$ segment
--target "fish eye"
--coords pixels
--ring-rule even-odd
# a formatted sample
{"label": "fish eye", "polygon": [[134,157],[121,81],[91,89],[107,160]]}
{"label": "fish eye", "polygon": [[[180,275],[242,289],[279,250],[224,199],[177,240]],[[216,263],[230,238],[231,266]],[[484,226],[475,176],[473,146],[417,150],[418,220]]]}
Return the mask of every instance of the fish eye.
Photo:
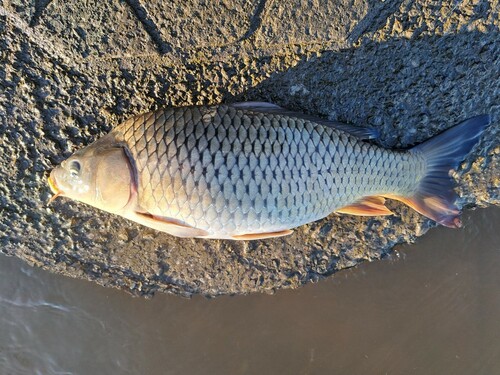
{"label": "fish eye", "polygon": [[71,176],[75,177],[79,174],[81,169],[81,165],[79,161],[75,160],[72,160],[69,166],[69,171]]}

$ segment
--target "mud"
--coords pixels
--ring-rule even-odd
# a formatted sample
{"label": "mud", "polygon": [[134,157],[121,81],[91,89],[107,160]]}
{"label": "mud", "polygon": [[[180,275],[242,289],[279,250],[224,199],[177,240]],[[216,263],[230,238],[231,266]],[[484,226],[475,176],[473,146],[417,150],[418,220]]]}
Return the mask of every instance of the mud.
{"label": "mud", "polygon": [[234,1],[205,6],[203,1],[113,1],[90,5],[77,1],[5,1],[0,8],[0,251],[48,270],[149,296],[157,291],[188,295],[199,293],[209,296],[291,288],[319,279],[366,260],[382,259],[398,243],[412,242],[434,224],[403,205],[389,204],[398,215],[382,218],[362,218],[336,215],[298,229],[291,237],[249,243],[179,239],[144,228],[77,203],[61,200],[47,207],[50,191],[45,179],[50,169],[78,149],[104,134],[129,116],[161,107],[263,99],[293,109],[349,123],[376,127],[382,132],[378,143],[386,147],[409,147],[471,116],[490,112],[493,122],[485,136],[454,175],[459,184],[460,205],[469,208],[499,204],[500,177],[498,124],[500,112],[500,22],[498,1],[445,2],[413,1],[338,1],[325,6],[319,2]]}

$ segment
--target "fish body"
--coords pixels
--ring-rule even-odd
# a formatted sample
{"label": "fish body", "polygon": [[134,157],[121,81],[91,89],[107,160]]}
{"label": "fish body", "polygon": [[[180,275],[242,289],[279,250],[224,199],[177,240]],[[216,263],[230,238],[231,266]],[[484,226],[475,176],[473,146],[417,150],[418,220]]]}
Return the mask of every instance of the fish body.
{"label": "fish body", "polygon": [[[402,151],[388,150],[362,140],[356,135],[356,129],[287,111],[268,103],[245,103],[241,104],[161,109],[129,119],[118,126],[110,133],[87,148],[79,151],[62,166],[52,172],[49,182],[55,191],[72,197],[63,176],[68,174],[68,165],[77,162],[80,175],[86,167],[93,177],[76,176],[88,182],[79,183],[91,192],[84,199],[73,193],[74,198],[143,224],[178,236],[212,238],[247,239],[273,237],[290,234],[291,229],[325,217],[333,212],[367,215],[386,215],[391,213],[384,205],[384,197],[399,199],[444,225],[456,226],[459,212],[455,206],[449,170],[457,165],[473,145],[488,122],[487,116],[475,119],[472,124],[458,125],[468,129],[469,136],[449,135],[444,140],[457,148],[453,155],[435,155],[439,144]],[[97,177],[99,167],[105,170]]]}

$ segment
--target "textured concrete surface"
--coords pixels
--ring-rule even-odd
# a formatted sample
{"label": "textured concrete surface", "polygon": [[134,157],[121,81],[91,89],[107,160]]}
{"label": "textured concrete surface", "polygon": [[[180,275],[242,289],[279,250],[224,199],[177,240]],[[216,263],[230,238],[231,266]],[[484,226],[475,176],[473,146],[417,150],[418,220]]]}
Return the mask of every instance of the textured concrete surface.
{"label": "textured concrete surface", "polygon": [[387,147],[407,147],[476,114],[491,113],[493,122],[488,132],[456,174],[462,205],[467,207],[499,205],[500,35],[499,0],[442,1],[414,0],[386,1],[348,0],[326,2],[314,1],[176,1],[170,2],[133,0],[101,2],[4,0],[0,6],[0,243],[2,253],[16,256],[31,264],[74,277],[84,278],[147,296],[157,291],[188,295],[195,293],[210,295],[270,291],[314,281],[362,261],[383,258],[397,243],[410,242],[427,231],[433,223],[394,201],[389,205],[398,215],[382,218],[362,218],[336,215],[301,228],[290,237],[254,242],[207,241],[174,238],[64,199],[47,208],[50,191],[45,180],[49,170],[80,147],[88,144],[129,116],[160,107],[236,101],[246,99],[271,101],[288,108],[359,125],[379,127],[382,136],[378,143]]}

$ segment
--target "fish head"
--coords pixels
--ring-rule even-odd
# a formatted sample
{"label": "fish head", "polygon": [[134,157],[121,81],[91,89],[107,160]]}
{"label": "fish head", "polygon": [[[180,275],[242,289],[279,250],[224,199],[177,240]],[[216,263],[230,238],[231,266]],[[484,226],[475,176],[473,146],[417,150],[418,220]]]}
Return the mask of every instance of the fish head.
{"label": "fish head", "polygon": [[108,212],[116,213],[124,209],[131,199],[134,190],[132,169],[129,158],[124,147],[112,143],[105,139],[103,141],[99,140],[93,144],[75,153],[51,171],[48,181],[50,187],[54,194],[49,203],[59,196],[64,196],[93,206]]}

